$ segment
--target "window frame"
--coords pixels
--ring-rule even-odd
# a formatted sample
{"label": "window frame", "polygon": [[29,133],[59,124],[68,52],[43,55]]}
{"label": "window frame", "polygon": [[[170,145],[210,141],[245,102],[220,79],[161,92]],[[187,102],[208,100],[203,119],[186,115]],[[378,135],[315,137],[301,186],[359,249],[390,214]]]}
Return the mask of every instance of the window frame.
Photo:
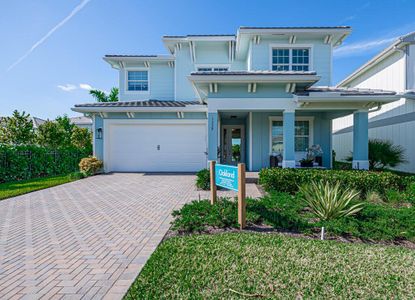
{"label": "window frame", "polygon": [[[124,72],[125,79],[124,90],[126,94],[150,94],[150,90],[151,86],[150,81],[150,70],[149,68],[141,67],[136,67],[132,68],[125,68],[125,74]],[[129,80],[128,79],[128,72],[130,72],[131,71],[147,71],[147,83],[148,87],[147,91],[139,91],[129,90],[128,87]]]}
{"label": "window frame", "polygon": [[[309,123],[309,133],[308,137],[309,139],[309,143],[308,148],[310,148],[314,143],[314,117],[312,116],[296,116],[295,118],[295,122],[298,121],[308,121]],[[269,117],[269,153],[272,154],[272,125],[273,121],[282,121],[283,123],[283,117],[281,116],[273,116]],[[295,153],[300,153],[302,154],[307,152],[305,151],[295,151]],[[294,145],[295,143],[295,139],[296,135],[295,134],[294,141]],[[304,137],[304,135],[300,135],[302,136],[297,136],[300,137]],[[283,144],[284,142],[284,134],[283,136]]]}
{"label": "window frame", "polygon": [[[269,67],[272,72],[273,70],[273,50],[276,49],[288,49],[289,51],[289,71],[292,71],[293,62],[292,64],[293,58],[292,53],[293,53],[292,49],[308,49],[309,51],[309,60],[308,67],[309,65],[308,71],[312,71],[314,70],[313,59],[313,45],[311,44],[282,44],[274,43],[269,45]],[[300,64],[301,65],[306,65],[304,64]],[[299,65],[299,64],[295,64],[295,65]]]}
{"label": "window frame", "polygon": [[[195,64],[195,70],[198,72],[210,72],[214,71],[215,68],[226,68],[228,72],[230,69],[230,65],[228,64]],[[199,71],[199,68],[209,68],[212,70],[210,71]],[[226,71],[221,71],[224,72]]]}

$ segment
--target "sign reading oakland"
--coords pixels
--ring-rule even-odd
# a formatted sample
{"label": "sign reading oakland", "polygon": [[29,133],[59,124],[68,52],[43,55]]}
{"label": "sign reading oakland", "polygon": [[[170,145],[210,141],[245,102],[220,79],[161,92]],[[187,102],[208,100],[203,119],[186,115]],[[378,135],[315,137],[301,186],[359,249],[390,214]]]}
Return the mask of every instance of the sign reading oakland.
{"label": "sign reading oakland", "polygon": [[215,167],[215,177],[216,185],[222,187],[226,188],[231,190],[238,191],[238,168],[234,166],[230,166],[226,165],[216,164]]}

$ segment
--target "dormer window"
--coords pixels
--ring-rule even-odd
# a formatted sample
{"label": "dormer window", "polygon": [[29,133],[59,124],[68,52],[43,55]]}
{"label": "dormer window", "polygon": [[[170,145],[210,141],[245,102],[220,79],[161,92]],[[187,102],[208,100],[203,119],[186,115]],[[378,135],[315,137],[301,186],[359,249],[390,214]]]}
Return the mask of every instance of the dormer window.
{"label": "dormer window", "polygon": [[272,48],[272,71],[310,71],[310,48]]}
{"label": "dormer window", "polygon": [[135,70],[133,71],[128,71],[127,74],[127,90],[130,91],[138,91],[147,92],[149,88],[148,79],[148,71],[146,70]]}
{"label": "dormer window", "polygon": [[199,67],[198,66],[197,71],[202,72],[209,72],[213,71],[218,72],[224,72],[229,70],[229,68],[227,67]]}

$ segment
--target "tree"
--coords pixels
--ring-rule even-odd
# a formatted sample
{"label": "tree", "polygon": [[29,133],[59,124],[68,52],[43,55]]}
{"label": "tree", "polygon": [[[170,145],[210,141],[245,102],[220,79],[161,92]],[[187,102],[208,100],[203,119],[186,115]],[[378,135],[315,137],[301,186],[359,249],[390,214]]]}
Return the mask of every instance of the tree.
{"label": "tree", "polygon": [[118,97],[119,89],[114,87],[113,87],[108,95],[106,95],[106,93],[100,90],[90,90],[90,95],[91,95],[95,98],[97,102],[117,102],[119,101]]}
{"label": "tree", "polygon": [[29,113],[27,115],[24,111],[20,114],[16,109],[11,117],[5,117],[1,119],[0,124],[0,143],[4,143],[17,145],[26,144],[32,144],[34,141],[35,133],[32,120]]}
{"label": "tree", "polygon": [[72,132],[71,141],[72,145],[76,147],[77,148],[81,148],[86,149],[90,152],[92,153],[92,133],[86,128],[75,127]]}
{"label": "tree", "polygon": [[383,169],[387,167],[395,167],[400,164],[406,162],[404,153],[405,151],[403,147],[399,145],[394,145],[390,140],[371,139],[369,142],[369,169]]}
{"label": "tree", "polygon": [[70,119],[65,115],[63,117],[59,116],[53,121],[47,121],[43,124],[40,125],[37,131],[37,140],[38,144],[42,146],[54,148],[67,147],[71,146],[71,138],[75,125],[70,123]]}
{"label": "tree", "polygon": [[[300,186],[299,191],[301,195],[314,215],[322,221],[327,221],[355,214],[363,208],[364,202],[356,202],[359,196],[359,192],[350,189],[340,190],[340,182],[337,182],[334,186],[328,182],[319,182],[311,181],[310,184]],[[324,226],[321,229],[321,239],[324,240]]]}
{"label": "tree", "polygon": [[[388,167],[395,167],[400,164],[406,162],[405,155],[404,156],[405,150],[402,146],[398,145],[394,145],[391,141],[387,140],[375,139],[370,139],[368,143],[368,150],[369,168],[370,170],[381,169],[381,170]],[[353,154],[345,159],[348,161],[353,161]]]}

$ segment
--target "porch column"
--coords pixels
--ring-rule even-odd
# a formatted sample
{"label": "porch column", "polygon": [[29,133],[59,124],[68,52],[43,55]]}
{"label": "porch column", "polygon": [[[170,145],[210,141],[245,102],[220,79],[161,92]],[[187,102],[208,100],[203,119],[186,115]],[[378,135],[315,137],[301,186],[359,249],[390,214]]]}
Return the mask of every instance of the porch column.
{"label": "porch column", "polygon": [[354,112],[353,116],[354,120],[353,127],[353,160],[352,165],[353,169],[362,169],[367,170],[369,169],[368,154],[368,110],[364,111],[360,111]]}
{"label": "porch column", "polygon": [[283,114],[283,148],[284,146],[283,160],[282,164],[283,168],[295,168],[295,146],[294,142],[295,138],[295,111],[284,111]]}
{"label": "porch column", "polygon": [[208,160],[210,161],[212,160],[217,161],[218,143],[218,113],[216,112],[209,112],[208,115]]}

